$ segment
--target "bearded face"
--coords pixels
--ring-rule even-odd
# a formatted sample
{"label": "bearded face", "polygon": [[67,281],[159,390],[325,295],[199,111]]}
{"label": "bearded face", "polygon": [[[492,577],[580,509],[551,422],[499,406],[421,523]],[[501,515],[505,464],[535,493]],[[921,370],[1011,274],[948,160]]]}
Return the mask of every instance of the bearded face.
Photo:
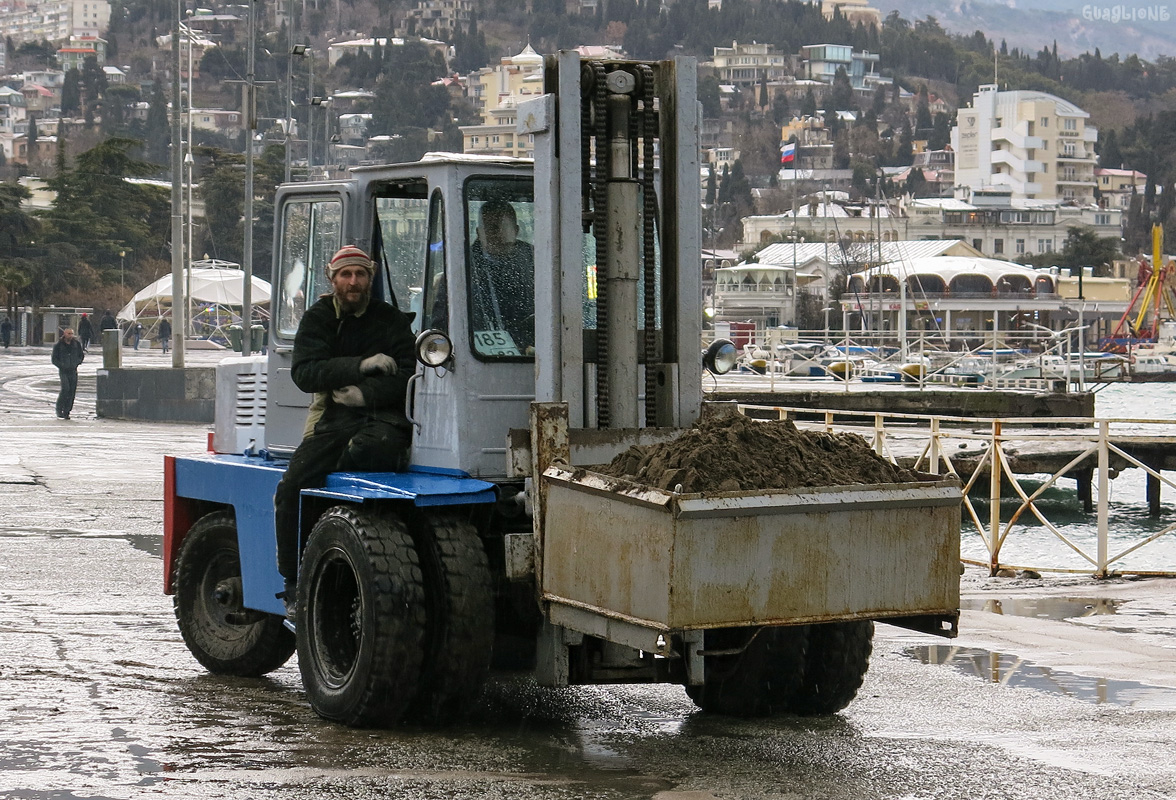
{"label": "bearded face", "polygon": [[365,267],[349,265],[339,268],[331,278],[334,294],[344,312],[351,313],[363,307],[370,300],[371,286],[371,275]]}

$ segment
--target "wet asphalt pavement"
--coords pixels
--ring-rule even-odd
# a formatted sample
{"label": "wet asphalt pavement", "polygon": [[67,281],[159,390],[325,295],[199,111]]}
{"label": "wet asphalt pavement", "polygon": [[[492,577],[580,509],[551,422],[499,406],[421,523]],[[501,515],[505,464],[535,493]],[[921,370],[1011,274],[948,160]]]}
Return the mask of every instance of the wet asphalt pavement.
{"label": "wet asphalt pavement", "polygon": [[[879,626],[871,671],[858,698],[845,712],[831,718],[742,721],[701,715],[679,687],[540,689],[521,676],[496,679],[467,723],[445,731],[355,731],[321,721],[307,707],[294,661],[264,680],[227,679],[207,675],[187,652],[176,629],[170,598],[161,594],[161,456],[203,449],[205,426],[128,423],[94,419],[94,356],[85,365],[72,422],[53,418],[57,379],[46,349],[0,351],[0,790],[0,797],[32,800],[164,797],[173,798],[658,798],[664,800],[723,798],[1002,798],[1156,798],[1176,797],[1176,584],[1163,580],[1094,582],[1082,576],[1039,582],[966,575],[963,635],[953,642]],[[126,366],[169,363],[155,352],[128,354]]]}

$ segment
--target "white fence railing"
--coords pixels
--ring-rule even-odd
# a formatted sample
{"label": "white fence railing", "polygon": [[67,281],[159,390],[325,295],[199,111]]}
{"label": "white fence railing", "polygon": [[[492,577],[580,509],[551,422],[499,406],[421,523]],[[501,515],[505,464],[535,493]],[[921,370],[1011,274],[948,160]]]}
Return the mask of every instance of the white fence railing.
{"label": "white fence railing", "polygon": [[[1176,575],[1176,565],[1157,569],[1124,568],[1123,558],[1176,533],[1176,525],[1159,521],[1160,528],[1142,531],[1127,518],[1118,521],[1112,532],[1110,482],[1124,469],[1141,468],[1148,477],[1148,492],[1159,492],[1162,485],[1176,490],[1176,483],[1130,451],[1143,442],[1154,451],[1176,450],[1176,422],[1139,419],[1043,418],[975,418],[797,408],[740,404],[741,411],[757,418],[791,419],[799,429],[819,429],[828,432],[855,432],[865,437],[877,455],[920,472],[959,476],[965,493],[962,537],[979,536],[988,560],[963,559],[968,563],[988,567],[993,574],[1002,569],[1029,569],[1054,572],[1090,572],[1098,578],[1117,573]],[[1094,547],[1085,546],[1050,518],[1040,499],[1063,478],[1079,478],[1088,475],[1097,527]],[[1062,545],[1077,554],[1089,567],[1078,569],[1051,564],[1011,564],[1001,561],[1001,547],[1025,530],[1033,519]],[[1066,462],[1051,473],[1015,472],[1016,463],[1043,458]],[[1013,510],[1002,515],[1002,501],[1012,500]],[[977,505],[987,501],[987,511]]]}

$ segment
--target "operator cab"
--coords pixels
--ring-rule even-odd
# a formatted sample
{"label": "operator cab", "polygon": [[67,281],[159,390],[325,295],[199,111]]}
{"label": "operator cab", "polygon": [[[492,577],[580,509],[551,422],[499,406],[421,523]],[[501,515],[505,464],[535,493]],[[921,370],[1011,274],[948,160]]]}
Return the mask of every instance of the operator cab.
{"label": "operator cab", "polygon": [[266,448],[275,455],[289,455],[301,440],[310,396],[297,389],[290,376],[294,338],[304,311],[331,288],[324,268],[340,245],[355,244],[371,254],[378,268],[372,293],[414,314],[414,333],[427,328],[443,332],[453,345],[453,356],[442,368],[419,369],[408,387],[407,410],[414,423],[413,464],[458,469],[475,476],[491,478],[506,474],[505,429],[526,427],[529,403],[534,399],[534,190],[530,160],[432,153],[416,163],[355,169],[347,181],[284,185],[276,197],[277,246],[274,255],[274,300],[266,418]]}

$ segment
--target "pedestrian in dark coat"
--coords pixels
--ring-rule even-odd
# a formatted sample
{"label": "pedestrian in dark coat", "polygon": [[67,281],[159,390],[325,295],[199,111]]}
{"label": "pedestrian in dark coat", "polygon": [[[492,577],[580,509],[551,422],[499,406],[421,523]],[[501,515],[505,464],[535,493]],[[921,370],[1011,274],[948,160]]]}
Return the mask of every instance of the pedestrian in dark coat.
{"label": "pedestrian in dark coat", "polygon": [[52,363],[58,368],[61,386],[56,405],[56,413],[58,418],[69,420],[74,403],[78,378],[77,369],[84,359],[84,352],[80,341],[76,339],[72,328],[66,328],[52,350]]}
{"label": "pedestrian in dark coat", "polygon": [[90,343],[93,337],[93,326],[87,314],[83,313],[80,320],[77,334],[82,346],[83,351],[87,351]]}
{"label": "pedestrian in dark coat", "polygon": [[170,321],[166,319],[161,319],[159,324],[157,333],[161,348],[163,353],[168,354],[172,336],[172,327]]}
{"label": "pedestrian in dark coat", "polygon": [[6,316],[0,324],[0,339],[5,349],[8,349],[10,345],[11,335],[13,329],[13,325],[10,319]]}

